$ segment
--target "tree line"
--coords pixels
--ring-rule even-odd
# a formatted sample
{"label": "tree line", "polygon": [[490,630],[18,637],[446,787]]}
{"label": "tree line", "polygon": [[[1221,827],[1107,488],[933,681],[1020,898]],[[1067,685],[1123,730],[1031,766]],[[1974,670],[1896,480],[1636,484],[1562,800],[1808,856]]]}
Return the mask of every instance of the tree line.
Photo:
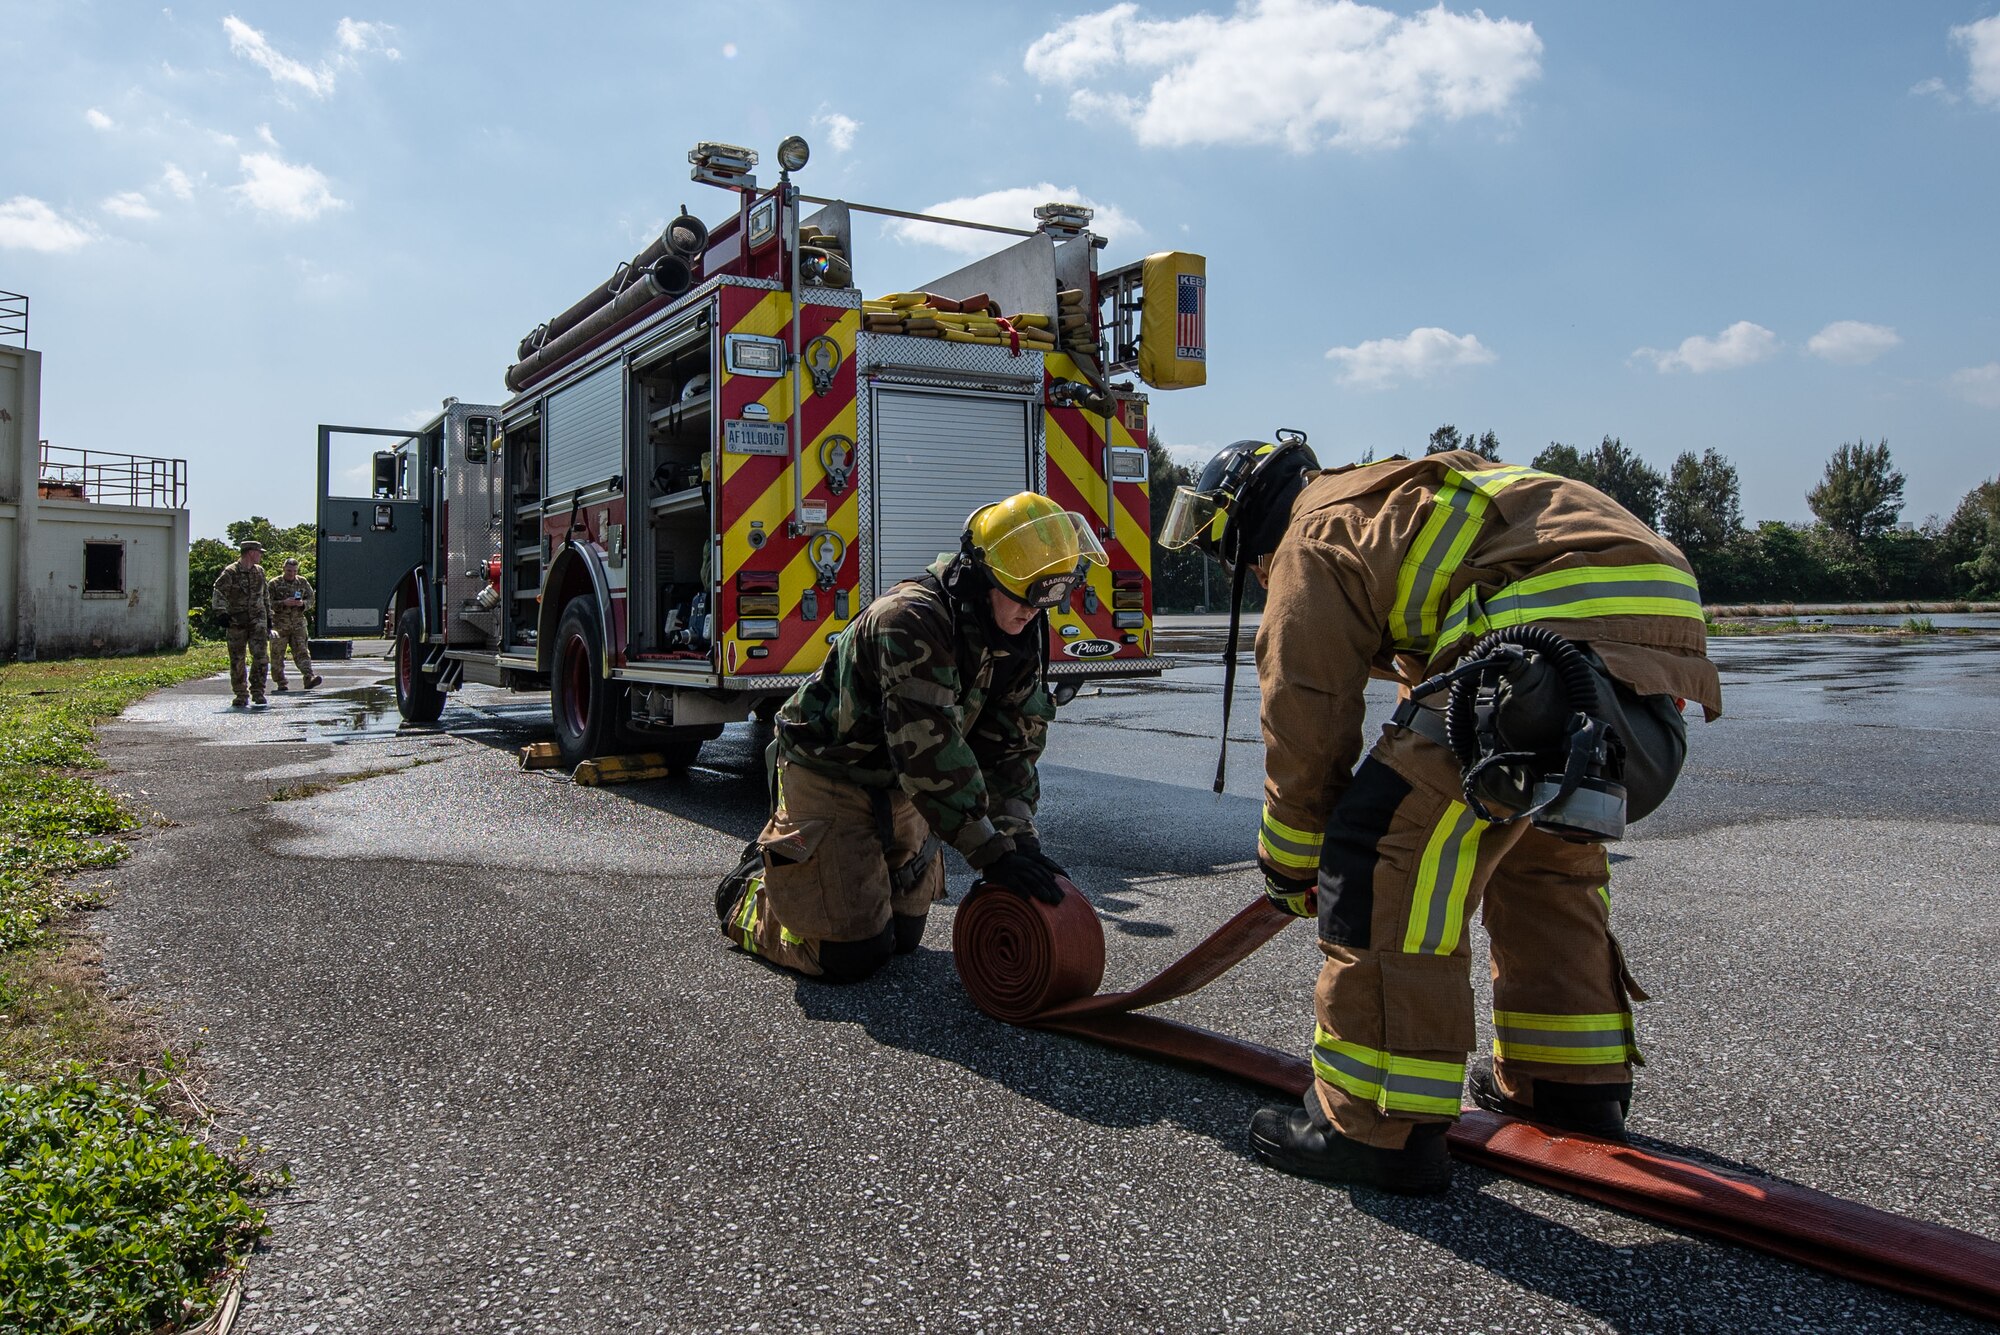
{"label": "tree line", "polygon": [[[1905,475],[1894,466],[1888,441],[1842,443],[1805,497],[1815,521],[1802,524],[1771,520],[1745,524],[1736,467],[1719,450],[1682,451],[1662,473],[1614,437],[1605,436],[1595,448],[1552,442],[1529,461],[1534,468],[1587,482],[1681,547],[1695,571],[1707,603],[1973,599],[2000,599],[2000,479],[1982,482],[1966,493],[1948,520],[1933,516],[1916,525],[1903,521]],[[1198,554],[1154,551],[1155,608],[1178,611],[1204,605]],[[1176,464],[1156,437],[1151,437],[1153,518],[1156,533],[1176,486],[1192,484],[1195,470]],[[1424,455],[1466,449],[1497,462],[1503,457],[1495,432],[1470,433],[1447,423],[1429,435]],[[1208,607],[1221,606],[1228,592],[1211,576]]]}
{"label": "tree line", "polygon": [[188,604],[191,627],[197,632],[212,635],[223,629],[221,621],[208,612],[215,582],[224,568],[239,559],[238,544],[252,539],[264,545],[264,568],[268,579],[280,575],[284,559],[298,559],[302,577],[316,585],[316,525],[309,523],[281,527],[261,516],[226,524],[227,541],[203,537],[190,543],[188,569]]}

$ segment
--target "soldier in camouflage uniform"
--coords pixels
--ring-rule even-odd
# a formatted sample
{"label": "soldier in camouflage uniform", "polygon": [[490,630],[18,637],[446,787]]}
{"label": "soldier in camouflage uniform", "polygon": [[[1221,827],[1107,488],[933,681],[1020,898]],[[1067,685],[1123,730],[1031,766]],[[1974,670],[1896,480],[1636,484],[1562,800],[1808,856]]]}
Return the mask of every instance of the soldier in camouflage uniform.
{"label": "soldier in camouflage uniform", "polygon": [[270,664],[276,691],[288,693],[289,687],[285,672],[285,654],[289,650],[298,669],[304,689],[311,689],[322,683],[323,678],[314,673],[310,657],[306,617],[315,604],[315,593],[311,584],[299,575],[299,561],[295,558],[287,558],[281,576],[268,584],[273,617],[273,635],[277,648]]}
{"label": "soldier in camouflage uniform", "polygon": [[1054,710],[1041,681],[1048,633],[1045,609],[1061,604],[1081,583],[1087,564],[1106,561],[1090,525],[1043,495],[1023,493],[974,512],[957,556],[939,558],[922,578],[899,583],[847,625],[815,678],[799,688],[777,716],[775,811],[757,841],[761,855],[717,888],[722,934],[734,945],[803,974],[842,983],[867,977],[892,955],[917,948],[930,905],[945,894],[942,844],[951,844],[983,878],[1052,903],[1061,901],[1061,869],[1040,850],[1034,819],[1039,793],[1037,764]]}
{"label": "soldier in camouflage uniform", "polygon": [[234,707],[242,708],[251,703],[264,706],[271,613],[269,590],[261,570],[262,544],[248,539],[239,545],[239,560],[224,569],[214,584],[211,608],[227,622],[226,638],[230,656],[230,675]]}

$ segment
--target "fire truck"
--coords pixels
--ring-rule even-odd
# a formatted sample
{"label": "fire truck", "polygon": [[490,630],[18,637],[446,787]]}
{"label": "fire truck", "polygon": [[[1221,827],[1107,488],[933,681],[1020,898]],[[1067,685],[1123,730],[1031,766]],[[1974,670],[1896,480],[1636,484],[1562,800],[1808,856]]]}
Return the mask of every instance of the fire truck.
{"label": "fire truck", "polygon": [[[1089,209],[1057,203],[1035,210],[1034,227],[1013,228],[812,197],[793,183],[810,151],[797,136],[780,145],[778,182],[759,188],[754,150],[706,142],[689,154],[694,180],[732,193],[735,210],[711,228],[687,211],[596,288],[520,340],[500,404],[445,401],[442,413],[420,428],[319,427],[319,634],[391,636],[397,708],[411,722],[436,722],[450,693],[466,682],[548,692],[564,763],[620,751],[655,751],[682,767],[729,722],[770,714],[821,664],[837,634],[878,594],[958,548],[971,510],[1022,489],[1043,492],[1094,521],[1111,561],[1050,618],[1050,688],[1062,703],[1087,679],[1153,675],[1146,399],[1122,373],[1174,388],[1204,376],[1201,257],[1171,253],[1100,275]],[[906,292],[871,301],[856,285],[856,216],[873,214],[994,234],[994,253]]]}

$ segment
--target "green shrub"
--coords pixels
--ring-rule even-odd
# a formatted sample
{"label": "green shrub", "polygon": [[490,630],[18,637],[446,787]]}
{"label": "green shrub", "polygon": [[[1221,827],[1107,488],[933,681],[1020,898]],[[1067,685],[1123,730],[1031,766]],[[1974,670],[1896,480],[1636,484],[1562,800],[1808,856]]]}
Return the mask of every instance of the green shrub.
{"label": "green shrub", "polygon": [[216,1301],[213,1285],[266,1230],[262,1211],[245,1198],[255,1179],[248,1169],[191,1138],[155,1105],[164,1086],[135,1091],[91,1078],[73,1066],[46,1083],[0,1086],[0,1331],[121,1335],[153,1331],[200,1319]]}

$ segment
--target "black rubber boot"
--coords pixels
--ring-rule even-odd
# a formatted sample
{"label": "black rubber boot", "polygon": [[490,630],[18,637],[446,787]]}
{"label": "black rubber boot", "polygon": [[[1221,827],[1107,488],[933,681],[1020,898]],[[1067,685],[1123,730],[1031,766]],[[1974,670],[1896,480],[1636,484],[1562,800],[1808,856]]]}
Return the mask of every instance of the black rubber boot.
{"label": "black rubber boot", "polygon": [[1490,1058],[1480,1060],[1469,1073],[1469,1093],[1475,1106],[1543,1125],[1621,1142],[1628,1140],[1624,1118],[1629,1111],[1632,1089],[1630,1082],[1583,1084],[1563,1083],[1537,1078],[1533,1081],[1533,1107],[1507,1099],[1498,1085]]}
{"label": "black rubber boot", "polygon": [[1453,1169],[1444,1142],[1444,1123],[1416,1124],[1404,1149],[1394,1150],[1368,1146],[1341,1135],[1327,1120],[1314,1090],[1308,1089],[1302,1106],[1270,1105],[1254,1114],[1249,1131],[1250,1147],[1261,1161],[1293,1175],[1411,1195],[1433,1195],[1447,1190]]}
{"label": "black rubber boot", "polygon": [[895,938],[894,953],[905,954],[915,951],[921,943],[927,920],[926,916],[895,914],[891,918]]}

